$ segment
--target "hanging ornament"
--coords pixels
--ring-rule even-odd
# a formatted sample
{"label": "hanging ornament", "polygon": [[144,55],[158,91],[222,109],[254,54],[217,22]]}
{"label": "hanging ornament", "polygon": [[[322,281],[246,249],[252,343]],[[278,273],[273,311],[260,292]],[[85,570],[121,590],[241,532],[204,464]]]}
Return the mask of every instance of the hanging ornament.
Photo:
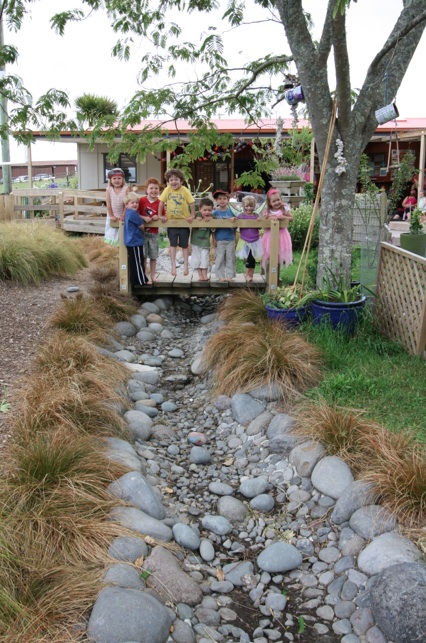
{"label": "hanging ornament", "polygon": [[291,106],[296,104],[305,100],[302,87],[301,85],[293,88],[286,91],[284,95],[286,102]]}

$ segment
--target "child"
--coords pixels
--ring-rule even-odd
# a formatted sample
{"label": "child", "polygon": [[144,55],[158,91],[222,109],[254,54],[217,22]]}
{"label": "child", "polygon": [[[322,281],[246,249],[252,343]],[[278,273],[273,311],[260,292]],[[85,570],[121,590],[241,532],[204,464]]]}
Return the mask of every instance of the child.
{"label": "child", "polygon": [[139,200],[139,196],[133,192],[129,192],[124,198],[124,202],[126,205],[124,220],[124,244],[127,248],[128,262],[129,278],[131,286],[142,286],[150,283],[145,275],[144,266],[144,256],[143,252],[144,240],[143,230],[144,224],[141,217],[138,212]]}
{"label": "child", "polygon": [[[228,228],[216,228],[213,233],[213,242],[216,249],[215,256],[215,273],[220,282],[225,282],[232,281],[236,274],[235,263],[235,230]],[[226,192],[222,190],[217,190],[213,195],[218,207],[212,212],[215,219],[234,219],[234,215],[229,207],[229,201],[230,195]]]}
{"label": "child", "polygon": [[[240,239],[237,246],[237,256],[246,261],[246,270],[245,277],[247,282],[252,282],[253,280],[256,259],[259,260],[262,256],[262,247],[258,228],[240,228]],[[237,216],[237,219],[246,220],[257,220],[257,215],[255,212],[256,202],[254,196],[245,196],[242,200],[243,212]]]}
{"label": "child", "polygon": [[[145,186],[146,196],[140,197],[138,210],[144,222],[148,223],[152,221],[158,221],[159,218],[158,213],[160,202],[159,198],[160,186],[159,181],[155,178],[150,177],[146,181],[146,188]],[[150,227],[144,229],[144,246],[145,268],[148,257],[150,261],[150,275],[152,283],[156,281],[156,265],[159,252],[158,234],[159,228]]]}
{"label": "child", "polygon": [[[192,251],[191,260],[192,269],[198,271],[199,281],[204,282],[209,281],[208,274],[210,246],[210,241],[212,233],[211,229],[203,227],[197,227],[192,229],[191,236]],[[204,198],[200,200],[199,209],[199,215],[195,218],[202,219],[206,222],[212,220],[213,202],[208,198]]]}
{"label": "child", "polygon": [[125,176],[124,171],[120,168],[114,168],[108,172],[108,185],[106,189],[106,198],[107,212],[104,241],[109,244],[118,247],[119,243],[119,229],[111,227],[111,222],[116,222],[123,219],[124,215],[124,196],[128,193],[129,189],[125,182]]}
{"label": "child", "polygon": [[[279,220],[286,219],[290,221],[293,219],[289,206],[283,202],[279,190],[273,188],[268,191],[266,197],[266,211],[264,215],[266,219],[270,219],[275,218]],[[292,264],[292,244],[290,235],[287,228],[280,228],[279,233],[278,257],[280,267],[284,262],[286,266]],[[261,241],[263,250],[262,267],[265,268],[270,256],[270,237],[271,235],[270,228],[266,228]]]}
{"label": "child", "polygon": [[[159,197],[160,201],[158,212],[159,219],[164,222],[168,219],[185,219],[189,222],[192,222],[195,216],[195,210],[194,199],[188,189],[182,185],[184,181],[184,175],[179,169],[171,169],[166,172],[164,177],[168,185]],[[177,246],[181,247],[184,261],[184,269],[183,274],[188,276],[188,256],[189,228],[168,228],[168,235],[170,243],[171,272],[172,276],[176,276],[176,258]],[[166,215],[163,215],[164,205],[166,208]]]}

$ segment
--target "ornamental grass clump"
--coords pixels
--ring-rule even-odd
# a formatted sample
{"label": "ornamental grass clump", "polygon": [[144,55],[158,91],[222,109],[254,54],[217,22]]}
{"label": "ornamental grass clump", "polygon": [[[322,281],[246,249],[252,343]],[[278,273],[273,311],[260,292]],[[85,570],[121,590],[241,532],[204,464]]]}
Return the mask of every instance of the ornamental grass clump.
{"label": "ornamental grass clump", "polygon": [[218,319],[231,323],[247,323],[251,322],[256,323],[267,318],[266,310],[264,303],[259,295],[247,289],[242,289],[237,292],[225,298],[218,310]]}
{"label": "ornamental grass clump", "polygon": [[48,322],[49,327],[61,330],[72,335],[82,335],[94,342],[103,343],[107,341],[107,336],[110,330],[111,325],[111,321],[105,313],[101,311],[92,298],[85,298],[80,293],[77,297],[68,299],[64,298],[61,305],[51,316]]}
{"label": "ornamental grass clump", "polygon": [[415,441],[414,437],[410,432],[392,433],[384,427],[375,427],[375,430],[365,436],[365,442],[368,453],[365,471],[361,472],[361,477],[375,485],[381,504],[385,506],[399,518],[400,522],[411,527],[424,527],[426,516],[426,445]]}
{"label": "ornamental grass clump", "polygon": [[76,240],[70,238],[60,231],[52,228],[40,222],[33,222],[29,224],[7,223],[2,225],[2,233],[0,237],[0,280],[17,282],[24,284],[37,284],[54,276],[61,276],[74,275],[78,270],[87,265],[85,256]]}
{"label": "ornamental grass clump", "polygon": [[126,296],[118,292],[115,292],[110,288],[101,287],[91,288],[90,292],[98,309],[102,311],[112,322],[129,321],[132,315],[136,314],[139,305],[133,300]]}
{"label": "ornamental grass clump", "polygon": [[[103,398],[110,397],[118,386],[124,386],[129,376],[129,371],[123,364],[116,360],[106,357],[100,353],[96,346],[83,337],[75,337],[61,331],[56,331],[52,336],[39,350],[34,360],[34,368],[36,372],[36,377],[42,376],[48,388],[53,384],[60,381],[62,387],[66,381],[76,382],[88,391],[98,392]],[[47,384],[49,379],[52,384]]]}
{"label": "ornamental grass clump", "polygon": [[327,404],[323,399],[317,402],[308,402],[303,404],[296,413],[296,424],[293,431],[296,435],[307,437],[323,444],[329,454],[338,456],[345,460],[355,472],[359,472],[364,467],[366,447],[364,437],[371,429],[373,423],[363,418],[361,411],[357,413],[352,410],[341,408]]}
{"label": "ornamental grass clump", "polygon": [[321,377],[321,361],[319,351],[305,340],[302,335],[284,330],[280,323],[266,320],[256,324],[230,324],[216,332],[205,347],[205,364],[207,370],[212,370],[214,384],[217,392],[229,395],[239,392],[247,392],[257,387],[268,386],[275,386],[284,394],[295,394],[305,391],[318,383]]}
{"label": "ornamental grass clump", "polygon": [[79,240],[79,244],[91,265],[94,264],[98,266],[103,266],[111,268],[117,272],[117,267],[118,248],[105,243],[103,238],[93,235],[88,235]]}
{"label": "ornamental grass clump", "polygon": [[113,436],[125,439],[129,438],[127,425],[117,410],[117,406],[121,404],[121,394],[111,389],[109,396],[102,397],[98,391],[88,390],[84,383],[71,380],[60,381],[53,383],[50,377],[44,378],[40,374],[30,385],[21,404],[21,410],[14,424],[14,430],[17,439],[28,439],[27,436],[36,433],[51,433],[61,426],[67,427],[68,431],[74,435],[83,434],[94,436]]}
{"label": "ornamental grass clump", "polygon": [[400,523],[410,527],[424,526],[426,515],[426,445],[416,441],[412,433],[408,431],[393,433],[378,423],[369,420],[359,411],[332,406],[323,401],[304,404],[297,414],[297,423],[294,429],[295,434],[310,438],[323,444],[329,454],[337,455],[346,461],[358,478],[374,483],[374,494],[380,504],[387,507],[398,519]]}

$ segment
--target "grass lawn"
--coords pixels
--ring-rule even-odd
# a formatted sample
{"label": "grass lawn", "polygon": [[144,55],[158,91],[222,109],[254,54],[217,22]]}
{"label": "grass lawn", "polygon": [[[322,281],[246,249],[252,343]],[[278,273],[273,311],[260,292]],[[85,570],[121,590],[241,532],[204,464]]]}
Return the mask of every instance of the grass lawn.
{"label": "grass lawn", "polygon": [[369,313],[354,337],[348,337],[326,327],[320,327],[306,324],[303,330],[309,340],[323,352],[325,363],[324,379],[318,387],[310,391],[309,397],[316,399],[322,397],[329,403],[356,409],[364,409],[366,416],[379,422],[391,430],[397,432],[410,427],[420,441],[426,442],[426,429],[424,420],[426,404],[426,360],[408,355],[403,348],[377,332],[372,325]]}

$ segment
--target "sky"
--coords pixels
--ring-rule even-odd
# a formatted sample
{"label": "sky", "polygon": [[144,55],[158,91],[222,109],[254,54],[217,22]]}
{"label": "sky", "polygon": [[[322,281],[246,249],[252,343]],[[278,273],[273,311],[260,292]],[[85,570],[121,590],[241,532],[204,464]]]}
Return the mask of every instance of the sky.
{"label": "sky", "polygon": [[[79,6],[81,0],[40,0],[30,5],[31,12],[25,19],[22,29],[16,34],[5,29],[5,42],[17,45],[19,52],[18,64],[6,67],[6,71],[18,74],[35,98],[52,87],[65,90],[73,103],[76,97],[84,93],[92,93],[114,98],[121,108],[139,87],[137,80],[141,58],[146,51],[147,43],[134,42],[130,62],[124,62],[113,58],[110,52],[118,37],[110,27],[106,16],[96,12],[81,23],[69,25],[62,37],[54,33],[48,21],[54,13]],[[220,0],[223,9],[201,19],[197,13],[185,18],[185,30],[182,39],[197,41],[198,35],[200,40],[210,24],[216,25],[219,32],[224,29],[225,55],[229,63],[237,65],[269,53],[290,53],[281,24],[265,20],[269,17],[267,10],[246,0],[245,23],[253,22],[236,31],[229,28],[221,19],[225,2]],[[369,63],[387,38],[401,10],[403,0],[360,0],[351,4],[347,19],[348,42],[351,65],[351,81],[354,88],[361,87]],[[426,34],[418,47],[396,98],[400,116],[405,118],[426,116],[426,92],[422,77],[426,55]],[[32,148],[32,160],[56,160],[77,158],[76,144],[37,142]],[[327,0],[305,0],[303,4],[315,22],[314,35],[319,38]],[[14,163],[26,160],[26,148],[12,145],[11,158]],[[289,108],[281,103],[271,115],[289,117]],[[146,82],[147,86],[160,86],[169,81],[163,76]],[[192,69],[180,68],[182,80],[190,77]],[[176,13],[174,19],[181,24],[182,18]],[[290,72],[296,73],[295,66]]]}

